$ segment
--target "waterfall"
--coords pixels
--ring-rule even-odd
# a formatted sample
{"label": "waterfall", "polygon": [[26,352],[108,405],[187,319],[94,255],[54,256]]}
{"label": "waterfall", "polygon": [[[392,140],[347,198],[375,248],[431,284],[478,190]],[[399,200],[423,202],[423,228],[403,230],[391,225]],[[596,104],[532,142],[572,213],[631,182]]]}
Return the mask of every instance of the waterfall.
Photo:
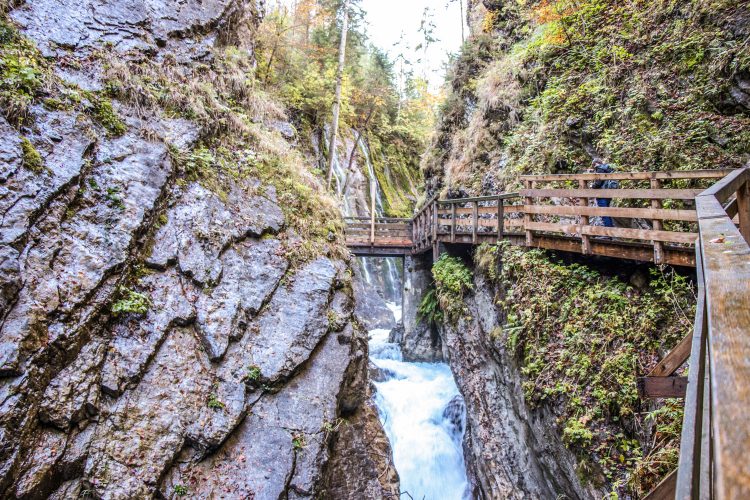
{"label": "waterfall", "polygon": [[449,367],[443,363],[409,363],[403,361],[399,345],[388,342],[389,330],[371,330],[369,339],[370,359],[379,371],[374,383],[376,390],[376,402],[381,420],[392,447],[394,465],[400,476],[402,492],[408,492],[412,499],[464,500],[470,497],[464,462],[462,444],[466,420],[466,410]]}

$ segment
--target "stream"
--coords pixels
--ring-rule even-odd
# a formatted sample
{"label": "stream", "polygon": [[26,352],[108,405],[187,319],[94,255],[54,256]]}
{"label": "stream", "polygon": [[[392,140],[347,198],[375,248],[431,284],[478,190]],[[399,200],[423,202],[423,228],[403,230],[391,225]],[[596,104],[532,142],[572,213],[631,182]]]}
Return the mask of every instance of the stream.
{"label": "stream", "polygon": [[[370,361],[379,369],[379,375],[374,383],[376,389],[375,400],[381,421],[393,450],[394,466],[400,475],[402,498],[437,500],[460,500],[469,498],[462,445],[465,423],[465,406],[460,396],[450,368],[444,363],[404,362],[399,344],[389,342],[389,329],[376,329],[369,332]],[[390,302],[389,307],[394,313],[396,321],[400,320],[401,308]]]}

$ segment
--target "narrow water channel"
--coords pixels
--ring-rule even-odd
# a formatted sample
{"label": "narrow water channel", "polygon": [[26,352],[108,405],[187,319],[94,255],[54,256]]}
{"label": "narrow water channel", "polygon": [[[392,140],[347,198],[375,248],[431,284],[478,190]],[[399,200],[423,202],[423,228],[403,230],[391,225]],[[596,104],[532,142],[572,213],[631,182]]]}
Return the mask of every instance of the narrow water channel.
{"label": "narrow water channel", "polygon": [[[448,364],[441,363],[405,362],[403,358],[400,346],[389,341],[390,330],[384,329],[374,329],[369,332],[370,361],[378,368],[374,383],[376,389],[375,400],[383,426],[393,449],[394,466],[400,475],[402,498],[437,500],[461,500],[469,498],[462,445],[465,423],[465,407]],[[389,302],[388,306],[394,314],[397,323],[401,319],[401,307]]]}

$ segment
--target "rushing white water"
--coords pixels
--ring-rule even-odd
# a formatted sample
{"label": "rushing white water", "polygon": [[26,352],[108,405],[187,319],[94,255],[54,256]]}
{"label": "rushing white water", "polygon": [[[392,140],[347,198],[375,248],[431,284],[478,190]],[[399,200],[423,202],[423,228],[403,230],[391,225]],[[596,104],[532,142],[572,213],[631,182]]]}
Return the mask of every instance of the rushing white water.
{"label": "rushing white water", "polygon": [[[375,383],[376,391],[375,399],[383,425],[393,450],[394,465],[400,476],[402,492],[408,492],[412,499],[445,500],[461,500],[469,498],[462,446],[463,435],[465,428],[465,408],[449,367],[443,363],[420,363],[404,362],[399,345],[388,342],[389,330],[371,330],[369,344],[371,361],[381,370],[378,379]],[[393,311],[400,316],[400,307],[390,304]]]}

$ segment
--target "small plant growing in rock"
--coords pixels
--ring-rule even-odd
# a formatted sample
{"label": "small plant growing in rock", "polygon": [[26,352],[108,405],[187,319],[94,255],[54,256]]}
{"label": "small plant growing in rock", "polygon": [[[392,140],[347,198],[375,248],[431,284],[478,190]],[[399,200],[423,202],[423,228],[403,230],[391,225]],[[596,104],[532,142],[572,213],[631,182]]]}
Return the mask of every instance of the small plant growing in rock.
{"label": "small plant growing in rock", "polygon": [[109,137],[116,137],[122,135],[128,130],[125,124],[113,109],[111,101],[105,98],[91,96],[93,116],[106,130]]}
{"label": "small plant growing in rock", "polygon": [[306,444],[305,436],[303,434],[299,433],[298,434],[294,434],[292,440],[293,448],[296,450],[300,450],[304,448],[305,448]]}
{"label": "small plant growing in rock", "polygon": [[246,377],[245,375],[245,380],[250,381],[257,381],[260,379],[261,375],[261,368],[256,365],[251,365],[247,370]]}
{"label": "small plant growing in rock", "polygon": [[132,313],[137,314],[145,314],[149,309],[151,305],[150,299],[145,295],[136,291],[122,287],[120,287],[119,292],[121,299],[114,303],[111,309],[112,313],[118,316],[122,314]]}
{"label": "small plant growing in rock", "polygon": [[216,393],[211,393],[209,396],[207,404],[209,408],[215,409],[221,409],[225,408],[225,404],[221,401],[219,399]]}
{"label": "small plant growing in rock", "polygon": [[106,190],[106,198],[113,207],[121,210],[125,210],[125,206],[119,194],[121,189],[118,187],[108,187]]}
{"label": "small plant growing in rock", "polygon": [[36,173],[40,173],[44,171],[45,167],[40,154],[33,145],[27,138],[23,138],[21,143],[23,163],[24,167]]}
{"label": "small plant growing in rock", "polygon": [[181,497],[186,496],[188,492],[188,488],[182,484],[178,484],[174,486],[174,493],[176,496]]}

